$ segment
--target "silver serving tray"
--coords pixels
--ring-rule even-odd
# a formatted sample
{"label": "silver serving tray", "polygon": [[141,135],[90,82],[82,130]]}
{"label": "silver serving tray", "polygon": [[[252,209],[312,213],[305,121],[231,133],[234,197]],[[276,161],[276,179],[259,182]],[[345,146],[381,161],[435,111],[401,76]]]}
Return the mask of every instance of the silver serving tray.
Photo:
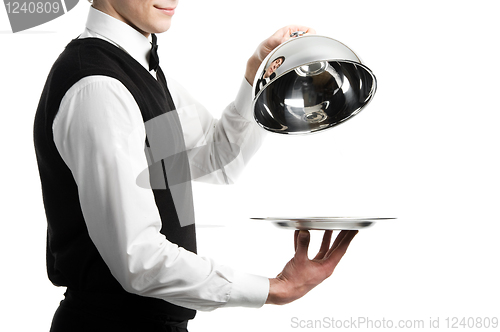
{"label": "silver serving tray", "polygon": [[354,217],[279,217],[268,217],[264,218],[252,218],[250,219],[269,221],[279,228],[303,230],[360,230],[372,226],[375,222],[385,220],[392,220],[397,218]]}

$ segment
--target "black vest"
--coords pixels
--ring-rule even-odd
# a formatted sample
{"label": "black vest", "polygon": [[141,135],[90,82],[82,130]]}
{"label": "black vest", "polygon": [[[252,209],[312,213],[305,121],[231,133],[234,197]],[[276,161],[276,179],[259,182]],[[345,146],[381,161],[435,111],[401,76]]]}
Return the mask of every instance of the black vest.
{"label": "black vest", "polygon": [[[71,172],[59,154],[53,139],[52,125],[63,96],[73,84],[85,77],[95,75],[103,75],[117,79],[130,91],[138,105],[145,123],[154,124],[156,118],[163,118],[168,115],[168,132],[173,144],[185,150],[179,119],[166,85],[154,79],[145,68],[124,51],[105,41],[96,38],[74,39],[70,42],[54,64],[48,76],[36,113],[34,127],[34,141],[42,187],[43,199],[48,223],[47,242],[47,269],[49,278],[55,285],[67,287],[72,290],[89,293],[112,294],[131,306],[139,306],[143,309],[150,308],[156,312],[164,312],[178,319],[190,319],[194,317],[195,311],[170,304],[162,300],[134,295],[126,292],[112,275],[89,237],[79,201],[77,186]],[[196,253],[195,231],[190,182],[186,179],[176,180],[184,183],[180,196],[184,196],[183,212],[176,211],[175,196],[169,188],[167,169],[183,169],[183,174],[189,173],[186,153],[178,153],[173,156],[163,155],[161,161],[148,159],[152,164],[150,170],[152,178],[155,169],[161,172],[161,178],[165,180],[164,187],[152,184],[155,199],[162,221],[161,233],[170,241]],[[193,218],[193,223],[181,226],[180,213]],[[147,139],[152,140],[146,128]]]}

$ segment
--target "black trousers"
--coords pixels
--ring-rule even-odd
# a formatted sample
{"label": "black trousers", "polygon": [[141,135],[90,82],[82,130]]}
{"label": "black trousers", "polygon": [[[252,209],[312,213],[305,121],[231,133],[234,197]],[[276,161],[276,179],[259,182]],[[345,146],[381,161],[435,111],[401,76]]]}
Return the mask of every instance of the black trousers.
{"label": "black trousers", "polygon": [[50,332],[143,332],[187,332],[187,321],[178,321],[173,319],[167,315],[155,313],[131,311],[119,304],[110,306],[110,302],[105,299],[101,302],[97,297],[88,298],[84,295],[78,293],[67,291],[65,294],[65,298],[60,304],[54,315]]}

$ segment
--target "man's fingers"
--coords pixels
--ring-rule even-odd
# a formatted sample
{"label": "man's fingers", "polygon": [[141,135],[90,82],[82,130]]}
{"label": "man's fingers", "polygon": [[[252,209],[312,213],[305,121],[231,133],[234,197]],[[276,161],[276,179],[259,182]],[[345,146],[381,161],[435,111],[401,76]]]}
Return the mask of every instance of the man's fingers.
{"label": "man's fingers", "polygon": [[268,47],[270,51],[282,43],[290,39],[290,35],[295,32],[299,31],[303,31],[310,34],[316,34],[315,29],[309,27],[298,25],[289,25],[280,29],[273,34],[268,40]]}
{"label": "man's fingers", "polygon": [[297,242],[298,236],[300,231],[299,230],[295,230],[294,235],[294,251],[298,250],[297,249]]}
{"label": "man's fingers", "polygon": [[331,238],[332,236],[332,231],[330,230],[326,230],[323,236],[323,238],[321,246],[318,253],[314,259],[318,260],[323,258],[329,250]]}
{"label": "man's fingers", "polygon": [[288,29],[289,35],[290,35],[295,32],[299,31],[303,31],[303,32],[312,34],[316,34],[316,33],[315,29],[309,27],[298,25],[291,25],[293,26],[289,26],[289,31]]}
{"label": "man's fingers", "polygon": [[300,230],[298,234],[297,239],[297,243],[295,255],[295,258],[302,260],[304,259],[308,259],[308,249],[310,238],[310,236],[309,231],[304,230]]}
{"label": "man's fingers", "polygon": [[[352,231],[346,231],[340,242],[336,247],[332,246],[327,255],[326,264],[329,265],[332,272],[335,267],[341,259],[347,250],[350,243],[355,236],[359,232],[357,231],[350,230]],[[339,234],[338,239],[344,231]]]}
{"label": "man's fingers", "polygon": [[342,230],[337,236],[334,242],[329,250],[326,255],[328,256],[340,244],[344,238],[348,233],[348,231],[344,230]]}

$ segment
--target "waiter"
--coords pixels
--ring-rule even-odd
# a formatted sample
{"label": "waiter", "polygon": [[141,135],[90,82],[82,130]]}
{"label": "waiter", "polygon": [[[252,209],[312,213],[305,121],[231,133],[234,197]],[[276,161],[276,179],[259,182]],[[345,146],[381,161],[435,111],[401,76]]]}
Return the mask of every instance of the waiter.
{"label": "waiter", "polygon": [[295,232],[295,255],[276,278],[266,278],[237,271],[197,255],[190,179],[195,177],[212,182],[232,183],[242,169],[261,144],[263,133],[254,122],[250,108],[251,83],[262,60],[292,32],[301,30],[314,33],[313,29],[300,26],[285,26],[260,44],[248,61],[244,79],[236,99],[224,111],[220,119],[216,120],[180,86],[164,74],[159,66],[155,33],[168,31],[178,0],[93,0],[85,30],[78,38],[70,42],[54,64],[48,76],[35,117],[34,139],[48,224],[47,243],[47,266],[49,279],[56,285],[67,287],[65,297],[54,315],[51,331],[187,331],[187,322],[195,316],[196,310],[211,310],[222,307],[260,307],[265,304],[284,304],[298,299],[329,276],[345,252],[356,232],[341,232],[330,248],[331,231],[326,232],[319,252],[313,261],[308,259],[309,232]]}

